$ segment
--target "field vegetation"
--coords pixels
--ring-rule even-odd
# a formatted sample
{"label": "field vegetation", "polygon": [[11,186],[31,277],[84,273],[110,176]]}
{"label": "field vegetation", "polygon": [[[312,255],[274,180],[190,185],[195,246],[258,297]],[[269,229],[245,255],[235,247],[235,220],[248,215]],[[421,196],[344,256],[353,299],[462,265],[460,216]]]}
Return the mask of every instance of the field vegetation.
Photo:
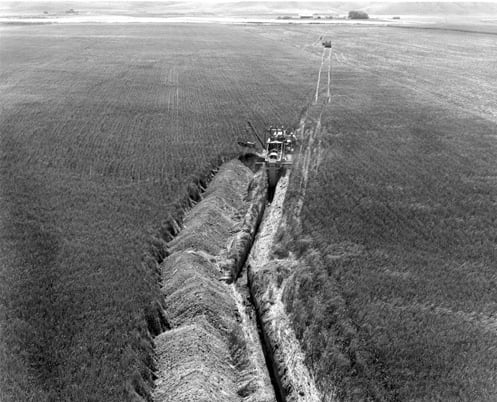
{"label": "field vegetation", "polygon": [[[267,124],[297,125],[303,106],[312,98],[322,49],[319,38],[324,35],[333,42],[331,103],[322,105],[320,141],[308,182],[299,227],[281,237],[302,262],[286,289],[285,302],[320,389],[328,396],[334,391],[345,400],[496,400],[496,231],[497,167],[495,73],[497,49],[493,35],[440,31],[356,26],[326,28],[297,26],[129,25],[10,26],[1,28],[0,175],[0,399],[8,401],[119,401],[149,399],[154,355],[149,334],[168,326],[156,313],[162,301],[153,262],[147,257],[162,258],[163,248],[147,246],[151,234],[167,228],[161,223],[180,209],[177,204],[188,184],[205,177],[223,155],[235,155],[237,138],[243,137],[246,119],[260,129]],[[292,178],[294,191],[300,179],[296,173]]]}
{"label": "field vegetation", "polygon": [[143,259],[151,233],[156,233],[164,219],[177,211],[176,201],[183,195],[186,185],[218,164],[219,155],[236,155],[236,140],[244,135],[246,119],[259,128],[269,123],[296,124],[302,103],[312,89],[312,63],[297,49],[237,26],[171,25],[129,25],[2,26],[0,47],[2,98],[0,102],[0,217],[1,221],[0,310],[0,393],[2,401],[119,401],[148,399],[152,380],[153,354],[149,333],[168,325],[163,319],[157,324],[157,309],[162,301],[152,262]]}
{"label": "field vegetation", "polygon": [[[345,400],[390,400],[492,401],[497,399],[496,366],[497,234],[496,208],[497,182],[496,101],[491,88],[495,87],[496,43],[491,35],[416,30],[416,34],[393,28],[334,28],[330,33],[335,51],[331,103],[323,106],[321,119],[322,150],[316,149],[314,155],[321,163],[311,173],[301,217],[303,233],[296,230],[288,245],[300,258],[302,268],[296,272],[287,289],[286,301],[297,334],[306,350],[307,362],[314,369],[319,386],[329,395],[334,390]],[[292,31],[292,40],[299,44],[299,33]],[[302,38],[310,34],[301,30]]]}

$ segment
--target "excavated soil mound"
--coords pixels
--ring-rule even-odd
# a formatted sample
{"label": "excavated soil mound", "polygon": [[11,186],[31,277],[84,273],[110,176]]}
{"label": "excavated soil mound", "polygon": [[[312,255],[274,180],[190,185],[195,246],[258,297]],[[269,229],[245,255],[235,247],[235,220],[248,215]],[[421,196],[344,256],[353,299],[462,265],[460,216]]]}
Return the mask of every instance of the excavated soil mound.
{"label": "excavated soil mound", "polygon": [[220,272],[216,264],[208,260],[205,256],[193,251],[185,251],[172,254],[163,265],[163,291],[166,296],[166,314],[168,321],[172,327],[195,323],[200,316],[221,333],[229,329],[230,321],[236,318],[235,305],[227,293],[225,283],[220,281]]}
{"label": "excavated soil mound", "polygon": [[230,363],[231,356],[224,340],[205,320],[199,317],[196,323],[188,325],[184,325],[163,334],[157,340],[158,359],[162,363],[159,369],[162,374],[156,383],[155,401],[236,401],[241,399],[237,392],[237,379],[236,372]]}
{"label": "excavated soil mound", "polygon": [[203,200],[190,211],[183,221],[183,228],[177,236],[168,245],[171,252],[189,250],[202,251],[219,257],[226,250],[226,242],[230,239],[231,235],[239,229],[244,215],[248,207],[248,203],[246,199],[248,188],[253,176],[253,172],[241,162],[235,159],[223,165],[206,190],[203,195]]}
{"label": "excavated soil mound", "polygon": [[[224,164],[203,195],[203,199],[185,216],[182,229],[175,239],[168,243],[169,255],[161,265],[162,277],[162,289],[165,299],[165,314],[172,330],[159,334],[155,339],[158,362],[158,375],[154,397],[155,401],[252,401],[267,402],[275,400],[267,370],[261,370],[263,359],[261,346],[254,347],[253,340],[257,336],[247,336],[246,316],[234,289],[221,279],[231,278],[235,268],[231,266],[236,259],[228,255],[234,253],[232,247],[239,232],[244,227],[251,200],[253,172],[239,161],[235,160]],[[250,352],[257,348],[261,350],[259,355]]]}

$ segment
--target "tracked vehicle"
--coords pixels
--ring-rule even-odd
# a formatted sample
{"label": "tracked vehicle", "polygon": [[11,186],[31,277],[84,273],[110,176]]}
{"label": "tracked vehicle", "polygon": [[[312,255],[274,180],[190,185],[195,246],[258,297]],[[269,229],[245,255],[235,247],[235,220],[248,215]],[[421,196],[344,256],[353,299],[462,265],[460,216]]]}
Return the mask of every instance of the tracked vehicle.
{"label": "tracked vehicle", "polygon": [[265,163],[268,175],[269,184],[270,188],[275,186],[283,169],[293,164],[294,155],[296,143],[296,138],[293,132],[283,128],[269,128],[269,136],[266,142]]}
{"label": "tracked vehicle", "polygon": [[[287,129],[283,127],[269,127],[264,133],[264,142],[250,122],[247,122],[254,135],[262,147],[262,151],[255,153],[263,160],[259,163],[263,164],[267,171],[269,186],[271,188],[275,187],[282,172],[285,168],[289,167],[293,164],[294,156],[296,150],[297,140],[293,130]],[[239,145],[247,147],[254,148],[253,143],[246,141],[238,141]]]}

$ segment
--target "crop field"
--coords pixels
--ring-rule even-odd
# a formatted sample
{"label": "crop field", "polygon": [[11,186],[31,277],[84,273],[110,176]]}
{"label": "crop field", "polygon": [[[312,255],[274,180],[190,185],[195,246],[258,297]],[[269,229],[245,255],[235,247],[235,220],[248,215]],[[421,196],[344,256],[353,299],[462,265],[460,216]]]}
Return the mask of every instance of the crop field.
{"label": "crop field", "polygon": [[[355,400],[393,400],[493,401],[497,399],[496,375],[497,347],[497,285],[497,222],[496,218],[497,182],[497,100],[493,94],[496,84],[497,46],[494,35],[415,29],[360,27],[335,27],[326,32],[334,44],[331,103],[322,105],[321,125],[322,149],[314,152],[321,164],[310,173],[301,219],[305,235],[298,237],[295,250],[302,254],[303,268],[295,276],[286,306],[293,316],[295,329],[306,351],[308,364],[314,369],[322,388],[337,386],[340,397]],[[323,30],[302,29],[282,32],[297,46],[317,54],[321,50],[309,45]]]}
{"label": "crop field", "polygon": [[[236,140],[244,138],[247,119],[260,129],[272,123],[296,127],[304,114],[319,120],[301,216],[303,234],[296,229],[290,247],[302,261],[291,281],[284,301],[322,394],[336,393],[345,400],[402,400],[492,401],[497,399],[496,285],[497,115],[496,81],[497,47],[494,34],[368,26],[253,26],[184,24],[78,24],[0,27],[0,326],[0,399],[8,401],[128,401],[137,395],[149,398],[145,383],[152,383],[153,352],[147,331],[147,313],[161,298],[155,273],[143,262],[149,240],[169,214],[173,214],[188,182],[218,164],[220,155],[236,155]],[[333,42],[330,94],[323,84],[312,107],[322,49],[322,35]],[[294,175],[289,186],[297,186],[300,178]]]}
{"label": "crop field", "polygon": [[219,155],[237,153],[236,139],[245,138],[246,119],[261,129],[267,124],[297,124],[301,110],[313,89],[313,63],[301,50],[237,26],[193,25],[128,25],[9,26],[1,28],[0,173],[1,264],[0,269],[0,392],[2,401],[97,401],[123,401],[132,399],[133,390],[146,396],[140,381],[151,378],[150,370],[152,355],[144,313],[159,297],[159,286],[152,271],[143,264],[142,257],[148,237],[174,209],[174,205],[193,175],[214,166]]}

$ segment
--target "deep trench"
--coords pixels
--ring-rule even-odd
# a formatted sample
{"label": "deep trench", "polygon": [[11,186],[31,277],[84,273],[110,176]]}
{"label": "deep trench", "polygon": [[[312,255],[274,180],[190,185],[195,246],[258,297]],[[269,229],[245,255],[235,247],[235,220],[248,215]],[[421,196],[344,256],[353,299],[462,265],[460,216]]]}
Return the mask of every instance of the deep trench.
{"label": "deep trench", "polygon": [[[267,200],[269,204],[271,203],[274,197],[275,192],[277,184],[274,186],[268,187],[268,189]],[[258,231],[258,229],[256,232],[257,235]]]}
{"label": "deep trench", "polygon": [[281,380],[277,373],[276,365],[274,359],[273,353],[269,344],[266,333],[264,332],[262,324],[260,315],[256,309],[250,283],[247,277],[249,296],[250,294],[250,302],[255,312],[257,328],[261,346],[265,360],[266,365],[271,381],[277,402],[286,402],[286,394],[282,385]]}
{"label": "deep trench", "polygon": [[271,382],[277,402],[286,402],[286,394],[282,385],[280,377],[278,376],[277,369],[274,359],[273,352],[266,334],[263,327],[261,317],[255,303],[252,288],[248,271],[247,261],[258,234],[261,225],[264,219],[266,209],[273,199],[278,182],[273,186],[268,186],[267,197],[266,203],[262,212],[262,215],[257,224],[253,238],[242,262],[243,268],[241,274],[246,276],[247,284],[247,288],[249,295],[249,300],[252,308],[255,313],[257,329],[260,343]]}
{"label": "deep trench", "polygon": [[[258,233],[265,216],[266,208],[271,204],[282,172],[279,173],[278,180],[274,186],[268,185],[266,202],[256,225],[253,237],[241,263],[243,268],[240,274],[242,275],[246,275],[247,287],[251,307],[255,313],[258,336],[271,382],[277,402],[286,402],[286,394],[282,385],[280,377],[278,375],[276,365],[274,359],[273,352],[268,339],[263,327],[261,317],[255,303],[250,278],[248,274],[248,268],[247,260],[252,250],[254,244],[257,238]],[[241,161],[255,172],[257,170],[252,163],[252,161],[240,158]],[[235,278],[235,282],[238,282],[239,276]]]}
{"label": "deep trench", "polygon": [[[277,402],[286,402],[287,396],[280,377],[278,373],[277,365],[275,361],[272,347],[263,326],[260,313],[256,306],[253,288],[250,282],[249,269],[247,261],[254,245],[265,217],[266,208],[270,206],[278,183],[278,181],[275,186],[267,187],[266,200],[256,224],[253,236],[247,246],[240,264],[242,268],[239,273],[233,277],[233,282],[238,283],[241,275],[246,275],[245,279],[247,284],[248,300],[251,308],[254,312],[255,316],[255,322],[257,329],[257,333],[264,358],[264,362],[269,376],[274,393]],[[202,187],[198,187],[198,197],[187,196],[187,208],[184,213],[195,205],[210,183],[202,182]],[[241,162],[251,169],[254,173],[254,177],[258,170],[253,157],[246,155],[238,158]],[[178,220],[174,219],[174,232],[170,234],[173,238],[182,228],[182,215]],[[167,324],[157,331],[150,331],[154,337],[165,330],[169,330]],[[208,181],[217,174],[217,169],[212,169],[210,177]],[[164,259],[161,257],[159,263]],[[236,291],[241,292],[238,288]]]}

